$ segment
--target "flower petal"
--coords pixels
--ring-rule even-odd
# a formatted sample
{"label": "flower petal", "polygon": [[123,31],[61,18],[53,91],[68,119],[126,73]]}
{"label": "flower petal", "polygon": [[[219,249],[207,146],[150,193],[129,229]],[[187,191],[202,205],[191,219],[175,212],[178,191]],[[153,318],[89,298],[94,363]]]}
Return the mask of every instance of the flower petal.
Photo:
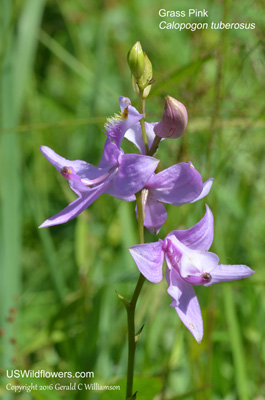
{"label": "flower petal", "polygon": [[134,107],[130,105],[130,100],[124,97],[120,97],[119,100],[122,113],[119,115],[117,114],[113,117],[108,119],[106,125],[105,124],[106,131],[105,133],[115,142],[118,147],[120,147],[122,141],[125,133],[129,128],[135,124],[144,117],[144,114],[140,114]]}
{"label": "flower petal", "polygon": [[60,172],[63,167],[65,166],[69,166],[70,160],[68,160],[63,157],[62,157],[55,152],[53,150],[46,146],[40,146],[40,150],[42,153],[51,164]]}
{"label": "flower petal", "polygon": [[95,188],[90,189],[92,188],[84,187],[80,182],[72,181],[70,183],[71,188],[78,193],[80,193],[80,196],[61,211],[55,215],[51,217],[42,223],[39,227],[40,228],[61,224],[69,221],[74,218],[78,215],[93,203],[105,190],[109,182],[105,182]]}
{"label": "flower petal", "polygon": [[209,207],[206,204],[206,212],[203,218],[196,224],[192,227],[186,230],[176,230],[171,232],[168,236],[172,235],[176,236],[178,240],[186,246],[192,249],[200,251],[207,251],[211,247],[213,239],[214,229],[214,222],[213,215]]}
{"label": "flower petal", "polygon": [[162,250],[162,245],[163,243],[160,239],[158,242],[145,244],[136,245],[129,248],[129,250],[139,270],[143,275],[147,279],[152,282],[156,283],[161,281],[163,277],[162,272],[162,267],[164,259],[164,254]]}
{"label": "flower petal", "polygon": [[[125,138],[132,142],[139,150],[141,154],[146,154],[145,147],[143,140],[143,138],[141,126],[139,122],[138,122],[129,129],[127,130],[125,134]],[[154,130],[154,126],[158,123],[149,123],[145,122],[146,136],[147,136],[148,146],[150,150],[150,148],[156,135],[155,136]]]}
{"label": "flower petal", "polygon": [[200,343],[202,339],[203,335],[203,324],[201,312],[199,303],[196,295],[192,286],[188,283],[183,280],[173,268],[168,274],[169,280],[169,285],[168,292],[173,299],[171,306],[174,307],[184,325],[188,328],[193,335],[197,342]]}
{"label": "flower petal", "polygon": [[107,138],[104,147],[103,154],[99,163],[99,167],[102,168],[110,168],[110,167],[118,165],[118,159],[121,154],[123,154],[122,150],[118,148],[116,144],[112,142],[110,138]]}
{"label": "flower petal", "polygon": [[113,181],[111,181],[109,186],[105,192],[105,193],[109,194],[109,195],[122,200],[131,202],[136,200],[136,198],[134,194],[130,195],[123,195],[117,192],[113,185]]}
{"label": "flower petal", "polygon": [[119,169],[117,174],[113,180],[113,187],[115,192],[117,196],[129,196],[136,193],[143,188],[146,183],[154,172],[159,162],[160,161],[152,157],[136,154],[124,154],[119,158],[120,164]]}
{"label": "flower petal", "polygon": [[176,205],[181,205],[192,201],[200,195],[203,185],[201,177],[198,171],[189,163],[182,162],[171,167],[153,176],[149,181],[147,186],[155,196],[158,201]]}
{"label": "flower petal", "polygon": [[165,208],[163,204],[159,203],[152,194],[153,193],[149,193],[147,199],[147,201],[145,209],[145,214],[144,225],[150,232],[154,234],[158,234],[162,225],[163,225],[166,220],[167,216],[167,213]]}
{"label": "flower petal", "polygon": [[[63,168],[69,168],[73,170],[75,175],[82,179],[96,179],[101,176],[107,173],[107,169],[95,167],[95,166],[84,161],[80,160],[69,160],[64,158],[59,155],[53,150],[46,146],[41,146],[40,149],[42,153],[51,164],[61,173]],[[66,177],[67,174],[62,174]]]}
{"label": "flower petal", "polygon": [[214,178],[209,178],[205,183],[204,181],[203,186],[202,191],[198,197],[194,200],[191,202],[193,203],[205,197],[209,193],[214,180]]}
{"label": "flower petal", "polygon": [[205,286],[209,286],[216,283],[226,281],[231,281],[246,278],[254,274],[254,271],[247,266],[245,265],[225,265],[219,264],[215,269],[211,271],[211,276],[212,278],[210,282],[205,284]]}

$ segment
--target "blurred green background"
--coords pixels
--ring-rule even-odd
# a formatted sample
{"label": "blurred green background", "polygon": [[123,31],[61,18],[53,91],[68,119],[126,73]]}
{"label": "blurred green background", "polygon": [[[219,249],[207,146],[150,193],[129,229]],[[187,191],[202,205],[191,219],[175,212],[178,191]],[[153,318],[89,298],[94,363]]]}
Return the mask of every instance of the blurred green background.
{"label": "blurred green background", "polygon": [[[168,220],[158,236],[162,238],[171,230],[189,228],[204,215],[206,201],[215,214],[215,237],[212,250],[218,253],[222,263],[247,264],[257,272],[251,279],[218,285],[208,288],[196,287],[203,314],[205,333],[201,345],[197,344],[171,307],[165,284],[145,284],[137,309],[137,327],[145,325],[137,350],[135,389],[140,400],[204,399],[209,400],[265,400],[265,298],[264,245],[265,161],[264,118],[265,102],[264,1],[198,0],[185,1],[157,0],[89,0],[1,0],[0,98],[1,102],[0,153],[1,157],[0,200],[1,321],[0,325],[2,382],[0,393],[3,399],[90,399],[95,400],[124,399],[127,356],[126,313],[114,290],[128,297],[132,294],[139,273],[125,247],[137,243],[137,228],[133,205],[104,195],[76,219],[60,226],[38,230],[38,224],[59,211],[75,198],[67,183],[39,152],[39,145],[47,145],[68,159],[83,159],[94,164],[99,162],[106,136],[103,132],[105,119],[119,110],[118,95],[127,96],[137,106],[126,61],[127,51],[139,39],[153,64],[155,82],[146,106],[147,120],[158,121],[162,113],[165,95],[169,94],[185,104],[189,114],[189,124],[185,136],[179,140],[161,143],[159,155],[163,169],[181,160],[192,161],[205,180],[214,176],[215,181],[207,200],[181,207],[168,206]],[[245,22],[257,24],[255,30],[159,30],[159,21],[173,22],[179,20],[159,17],[158,12],[161,8],[169,10],[207,9],[209,17],[206,22]],[[41,390],[16,394],[5,389],[7,382],[20,385],[34,383],[45,386],[59,382],[64,386],[74,382],[121,385],[121,392],[71,391]],[[5,371],[14,369],[57,371],[93,371],[96,378],[87,380],[51,379],[7,379]],[[203,18],[183,18],[180,22],[205,22]],[[147,232],[145,241],[155,241],[155,237]],[[133,148],[125,143],[126,152]]]}

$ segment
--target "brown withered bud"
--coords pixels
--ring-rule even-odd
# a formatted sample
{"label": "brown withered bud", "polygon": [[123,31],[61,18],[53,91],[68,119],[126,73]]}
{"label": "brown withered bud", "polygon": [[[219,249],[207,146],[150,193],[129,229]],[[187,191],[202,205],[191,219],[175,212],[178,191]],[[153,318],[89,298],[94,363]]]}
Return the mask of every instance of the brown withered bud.
{"label": "brown withered bud", "polygon": [[187,125],[188,121],[188,116],[187,111],[184,105],[180,102],[172,97],[167,96],[165,100],[165,106],[161,121],[153,128],[157,136],[164,138],[177,138],[183,135]]}

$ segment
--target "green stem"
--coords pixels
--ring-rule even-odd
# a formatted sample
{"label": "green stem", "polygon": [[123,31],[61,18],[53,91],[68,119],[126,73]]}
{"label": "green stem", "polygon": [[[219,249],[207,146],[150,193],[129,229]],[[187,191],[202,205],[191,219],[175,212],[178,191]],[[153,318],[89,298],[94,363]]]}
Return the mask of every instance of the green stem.
{"label": "green stem", "polygon": [[[126,399],[132,399],[133,393],[134,362],[135,360],[136,339],[135,324],[135,312],[137,301],[145,281],[145,277],[141,274],[140,275],[136,286],[131,300],[126,307],[127,312],[128,330],[128,359],[127,380]],[[136,198],[138,217],[138,223],[139,243],[142,244],[144,243],[144,218],[141,197],[142,196],[141,191],[136,194]]]}
{"label": "green stem", "polygon": [[140,274],[133,296],[131,301],[127,307],[128,335],[128,359],[127,380],[126,399],[132,399],[133,393],[133,389],[134,367],[135,356],[136,344],[135,319],[135,312],[136,304],[142,288],[145,281],[145,277],[141,274]]}
{"label": "green stem", "polygon": [[139,243],[142,244],[144,243],[144,216],[142,200],[142,191],[139,192],[135,194],[136,198],[137,211],[138,215],[138,227]]}
{"label": "green stem", "polygon": [[136,345],[135,340],[135,307],[133,307],[131,303],[127,306],[127,312],[128,334],[128,359],[127,378],[126,399],[130,399],[132,398],[133,390],[133,381],[134,369],[135,349]]}
{"label": "green stem", "polygon": [[155,136],[155,137],[151,146],[150,150],[147,154],[150,156],[152,156],[156,151],[162,138],[158,136]]}
{"label": "green stem", "polygon": [[[133,393],[133,385],[134,371],[135,355],[136,345],[138,340],[138,336],[136,339],[135,324],[135,313],[136,305],[144,283],[146,278],[141,274],[140,275],[138,281],[133,294],[132,298],[130,302],[126,303],[127,316],[128,328],[128,360],[127,377],[126,400],[131,400],[134,398]],[[142,201],[142,191],[136,193],[136,200],[138,216],[138,227],[139,243],[144,245],[144,213]],[[145,127],[145,121],[144,116],[140,121],[145,148],[146,154],[153,155],[157,148],[161,139],[156,137],[149,152],[147,137]],[[139,109],[140,113],[145,114],[145,100],[143,97],[143,91],[140,91],[139,98]]]}
{"label": "green stem", "polygon": [[[145,126],[145,117],[143,117],[140,121],[141,128],[143,137],[143,140],[145,148],[146,154],[149,152],[148,143]],[[143,97],[143,90],[140,90],[139,99],[139,111],[141,114],[145,114],[145,100]]]}

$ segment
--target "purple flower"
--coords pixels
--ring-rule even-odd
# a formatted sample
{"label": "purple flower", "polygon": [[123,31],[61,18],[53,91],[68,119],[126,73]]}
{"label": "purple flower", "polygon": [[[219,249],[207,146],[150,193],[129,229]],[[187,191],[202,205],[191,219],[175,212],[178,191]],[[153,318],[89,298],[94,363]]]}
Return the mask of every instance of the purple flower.
{"label": "purple flower", "polygon": [[160,282],[162,279],[162,265],[165,258],[167,265],[166,278],[169,285],[168,292],[174,301],[171,304],[175,309],[183,323],[188,328],[199,343],[201,342],[203,335],[203,325],[200,307],[192,285],[200,285],[209,286],[218,282],[229,281],[245,278],[250,276],[255,272],[245,265],[225,265],[219,264],[219,259],[217,255],[208,251],[213,241],[213,216],[211,211],[207,205],[206,215],[195,225],[189,229],[185,230],[175,230],[168,234],[165,239],[157,242],[132,246],[129,250],[137,265],[141,273],[151,282]]}
{"label": "purple flower", "polygon": [[45,146],[41,146],[41,152],[62,175],[67,179],[72,190],[76,192],[78,198],[57,214],[44,222],[40,227],[45,227],[64,223],[74,218],[94,202],[101,194],[106,193],[121,199],[130,201],[135,199],[134,194],[141,190],[154,172],[160,160],[148,156],[136,154],[124,154],[122,150],[108,138],[105,144],[103,155],[98,167],[80,160],[71,161],[60,156],[51,149]]}
{"label": "purple flower", "polygon": [[[167,217],[167,212],[162,202],[179,206],[191,202],[195,202],[208,194],[213,181],[212,177],[203,184],[200,174],[193,166],[191,162],[187,163],[183,162],[175,165],[157,174],[154,174],[147,183],[142,193],[142,200],[145,217],[144,224],[152,233],[157,234]],[[143,140],[142,131],[139,120],[143,117],[131,104],[130,99],[121,96],[119,99],[121,110],[121,115],[109,119],[105,127],[107,135],[120,147],[122,141],[124,136],[130,141],[135,144],[142,154],[146,154]],[[149,150],[155,138],[154,127],[159,123],[149,123],[145,122],[146,133]]]}
{"label": "purple flower", "polygon": [[129,98],[124,97],[120,96],[119,101],[121,110],[121,114],[116,114],[112,117],[107,119],[107,123],[105,125],[106,133],[110,139],[111,138],[115,143],[119,148],[126,132],[130,128],[134,125],[144,117],[144,114],[141,114],[132,106]]}
{"label": "purple flower", "polygon": [[142,200],[145,219],[144,220],[144,224],[153,234],[157,234],[168,216],[165,208],[161,202],[179,206],[188,203],[194,202],[206,196],[209,192],[214,178],[209,179],[203,184],[201,176],[191,163],[181,162],[162,171],[157,174],[153,174],[145,186],[142,195]]}

